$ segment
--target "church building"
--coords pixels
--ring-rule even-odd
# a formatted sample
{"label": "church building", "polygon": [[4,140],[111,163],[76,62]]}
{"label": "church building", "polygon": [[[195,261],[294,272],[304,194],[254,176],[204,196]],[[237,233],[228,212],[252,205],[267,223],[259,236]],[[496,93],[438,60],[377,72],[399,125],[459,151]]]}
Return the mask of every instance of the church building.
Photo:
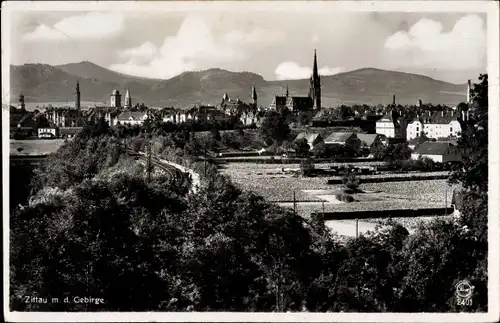
{"label": "church building", "polygon": [[283,108],[287,108],[294,113],[314,111],[319,111],[321,108],[321,91],[320,76],[318,72],[318,68],[316,50],[314,52],[313,73],[310,79],[310,87],[309,91],[308,96],[289,96],[288,85],[287,87],[285,96],[275,96],[271,105],[270,104],[270,109],[278,111],[282,110]]}

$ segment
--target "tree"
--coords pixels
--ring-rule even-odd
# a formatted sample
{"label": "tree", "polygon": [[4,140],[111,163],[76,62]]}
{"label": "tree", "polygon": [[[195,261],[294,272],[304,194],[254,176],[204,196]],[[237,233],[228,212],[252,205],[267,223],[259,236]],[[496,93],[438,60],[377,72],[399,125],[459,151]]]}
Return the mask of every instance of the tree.
{"label": "tree", "polygon": [[307,139],[303,138],[293,142],[293,147],[295,150],[298,157],[308,157],[309,155],[310,147],[307,141]]}
{"label": "tree", "polygon": [[280,144],[287,139],[290,134],[290,130],[289,126],[286,121],[287,114],[285,110],[280,113],[274,111],[269,111],[262,122],[260,129],[260,132],[264,140],[268,142],[274,142]]}
{"label": "tree", "polygon": [[214,141],[221,141],[221,136],[220,132],[215,125],[211,128],[211,131],[212,137]]}
{"label": "tree", "polygon": [[309,121],[309,116],[306,112],[302,111],[298,113],[297,119],[297,123],[302,126],[309,124],[310,120]]}
{"label": "tree", "polygon": [[388,163],[392,163],[396,161],[405,160],[409,159],[411,156],[411,150],[406,143],[399,143],[394,145],[390,145],[384,149],[378,152],[375,156],[375,158],[384,160]]}
{"label": "tree", "polygon": [[460,183],[464,189],[462,205],[463,205],[461,222],[474,232],[478,238],[484,242],[487,242],[488,184],[488,116],[487,111],[488,97],[488,79],[487,75],[480,75],[479,79],[481,82],[473,86],[473,105],[475,110],[458,140],[458,146],[462,153],[462,160],[463,164],[455,169],[450,178],[450,183]]}

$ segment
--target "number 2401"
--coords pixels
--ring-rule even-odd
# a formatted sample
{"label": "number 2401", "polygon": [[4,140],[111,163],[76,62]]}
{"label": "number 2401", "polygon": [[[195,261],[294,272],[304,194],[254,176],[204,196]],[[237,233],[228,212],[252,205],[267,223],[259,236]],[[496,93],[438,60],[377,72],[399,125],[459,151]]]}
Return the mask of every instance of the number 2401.
{"label": "number 2401", "polygon": [[470,298],[458,298],[457,301],[457,305],[462,306],[471,306],[472,304],[472,299]]}

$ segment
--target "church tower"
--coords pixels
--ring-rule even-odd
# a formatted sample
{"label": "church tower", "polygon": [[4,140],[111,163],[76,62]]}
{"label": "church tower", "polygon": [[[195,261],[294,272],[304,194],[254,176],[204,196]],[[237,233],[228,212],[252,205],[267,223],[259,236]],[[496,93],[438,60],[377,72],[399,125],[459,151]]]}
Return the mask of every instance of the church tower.
{"label": "church tower", "polygon": [[252,101],[254,106],[257,107],[257,95],[255,85],[253,85],[252,88]]}
{"label": "church tower", "polygon": [[19,96],[18,107],[19,109],[24,110],[25,110],[25,104],[24,95],[21,93]]}
{"label": "church tower", "polygon": [[121,95],[118,90],[115,89],[112,94],[110,100],[110,106],[112,107],[116,107],[120,108],[121,106]]}
{"label": "church tower", "polygon": [[310,80],[310,95],[309,95],[313,100],[313,109],[318,110],[322,109],[321,108],[321,90],[320,77],[318,71],[317,58],[316,51],[315,49],[314,53],[313,74]]}
{"label": "church tower", "polygon": [[80,93],[79,82],[77,81],[75,93],[75,107],[78,111],[80,108],[80,103],[81,105],[80,97]]}
{"label": "church tower", "polygon": [[129,91],[129,90],[128,88],[126,93],[125,100],[125,108],[126,108],[130,109],[132,106],[132,101]]}

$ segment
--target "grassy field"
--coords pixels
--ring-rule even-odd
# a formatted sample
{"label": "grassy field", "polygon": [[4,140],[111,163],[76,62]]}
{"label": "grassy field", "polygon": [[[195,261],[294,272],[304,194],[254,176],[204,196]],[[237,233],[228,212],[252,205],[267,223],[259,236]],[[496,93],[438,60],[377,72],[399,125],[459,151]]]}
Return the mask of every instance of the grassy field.
{"label": "grassy field", "polygon": [[63,139],[47,139],[25,140],[16,140],[10,139],[10,154],[22,156],[23,155],[44,155],[56,152],[59,147],[63,145],[64,141]]}

